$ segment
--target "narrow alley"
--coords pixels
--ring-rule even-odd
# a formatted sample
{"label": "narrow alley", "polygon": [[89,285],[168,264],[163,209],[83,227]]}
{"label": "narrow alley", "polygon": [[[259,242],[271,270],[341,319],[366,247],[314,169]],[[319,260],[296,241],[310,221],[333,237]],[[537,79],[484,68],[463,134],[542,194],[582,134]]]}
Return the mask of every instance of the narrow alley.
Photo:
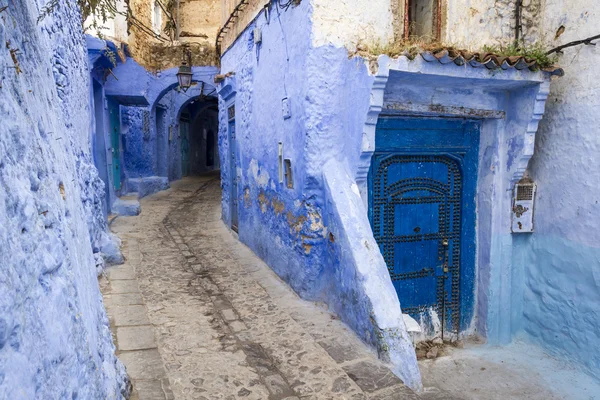
{"label": "narrow alley", "polygon": [[0,0],[0,400],[600,400],[600,95],[600,0]]}
{"label": "narrow alley", "polygon": [[144,212],[138,217],[117,217],[110,227],[122,238],[126,264],[109,268],[99,280],[118,353],[132,380],[135,400],[182,399],[238,399],[415,399],[438,400],[527,398],[533,400],[569,399],[572,393],[583,399],[592,399],[599,388],[594,382],[525,347],[517,347],[508,350],[468,343],[465,349],[445,348],[446,357],[420,362],[425,389],[417,395],[404,385],[351,330],[330,313],[325,305],[302,300],[261,260],[239,241],[220,219],[220,178],[217,173],[175,182],[170,190],[152,195],[143,200]]}
{"label": "narrow alley", "polygon": [[107,269],[107,277],[101,279],[101,286],[120,358],[125,365],[141,400],[154,399],[204,399],[208,400],[242,398],[262,400],[271,399],[410,399],[416,397],[352,332],[323,307],[301,300],[257,257],[234,237],[220,219],[220,194],[218,174],[197,178],[188,178],[173,184],[173,188],[144,199],[144,211],[139,217],[118,217],[112,224],[112,230],[122,238],[126,264]]}

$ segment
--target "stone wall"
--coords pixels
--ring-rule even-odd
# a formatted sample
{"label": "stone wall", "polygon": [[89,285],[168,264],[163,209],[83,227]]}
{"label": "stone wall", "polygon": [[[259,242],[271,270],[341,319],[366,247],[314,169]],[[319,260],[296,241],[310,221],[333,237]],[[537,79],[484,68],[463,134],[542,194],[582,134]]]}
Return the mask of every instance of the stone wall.
{"label": "stone wall", "polygon": [[[264,8],[267,5],[271,3],[271,0],[248,0],[242,11],[238,13],[236,18],[225,33],[221,45],[221,50],[225,51],[235,42],[238,37],[248,26]],[[236,7],[240,2],[240,0],[221,0],[221,26],[223,26],[231,15]]]}
{"label": "stone wall", "polygon": [[312,18],[314,27],[312,35],[312,41],[314,46],[330,44],[340,47],[344,46],[351,51],[360,43],[367,45],[384,45],[393,40],[394,36],[393,23],[392,4],[391,0],[381,0],[375,1],[363,0],[348,2],[332,2],[328,0],[310,0],[313,10]]}
{"label": "stone wall", "polygon": [[107,240],[101,204],[104,193],[91,157],[91,137],[90,84],[85,43],[76,1],[58,1],[53,11],[38,23],[38,16],[45,2],[28,0],[16,3],[12,2],[0,14],[0,80],[0,113],[2,117],[0,130],[0,398],[54,398],[117,399],[128,395],[127,375],[116,357],[97,281],[97,268],[102,266],[101,254],[93,255]]}
{"label": "stone wall", "polygon": [[180,8],[179,12],[180,18],[180,40],[185,41],[193,41],[201,43],[205,41],[212,45],[215,43],[217,33],[221,25],[221,0],[187,0],[185,1],[180,1]]}
{"label": "stone wall", "polygon": [[[486,45],[506,45],[515,40],[516,15],[516,1],[510,0],[459,0],[446,2],[447,12],[442,37],[443,42],[463,48],[479,51]],[[539,40],[539,26],[541,22],[539,15],[541,8],[542,0],[524,1],[521,10],[521,31],[520,38],[529,43]]]}
{"label": "stone wall", "polygon": [[[215,50],[214,41],[218,27],[220,9],[216,0],[189,0],[180,2],[179,16],[180,20],[180,40],[176,38],[174,32],[171,38],[164,30],[167,22],[167,15],[162,12],[162,29],[159,38],[134,25],[130,25],[130,34],[126,40],[133,57],[138,63],[150,71],[157,72],[181,65],[183,54],[183,47],[188,45],[192,55],[192,65],[201,66],[219,65]],[[130,0],[129,5],[135,18],[148,28],[152,27],[152,0]],[[177,10],[173,9],[174,18],[177,19]]]}
{"label": "stone wall", "polygon": [[[152,48],[158,41],[139,28],[135,27],[130,27],[130,34],[127,41],[132,55],[138,63],[151,70],[154,65],[152,53]],[[152,28],[152,1],[146,0],[129,0],[129,6],[131,11],[137,20],[138,20],[147,27]]]}

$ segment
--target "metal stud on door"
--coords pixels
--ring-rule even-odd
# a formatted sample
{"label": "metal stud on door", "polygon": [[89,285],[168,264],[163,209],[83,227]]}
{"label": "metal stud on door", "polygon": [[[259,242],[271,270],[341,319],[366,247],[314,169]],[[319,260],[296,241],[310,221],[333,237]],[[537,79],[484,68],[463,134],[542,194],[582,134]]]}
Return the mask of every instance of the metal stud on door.
{"label": "metal stud on door", "polygon": [[376,156],[374,163],[373,198],[373,230],[389,270],[395,288],[402,297],[403,312],[418,316],[434,308],[444,326],[450,320],[452,326],[459,326],[458,288],[460,272],[460,208],[461,178],[459,168],[451,158],[431,155],[395,155],[391,156]]}
{"label": "metal stud on door", "polygon": [[478,156],[479,124],[475,121],[435,119],[380,117],[376,133],[376,151],[373,156],[369,178],[369,215],[374,235],[385,260],[403,312],[414,316],[425,329],[426,336],[431,338],[440,333],[451,340],[470,325],[474,304],[475,248],[475,200]]}

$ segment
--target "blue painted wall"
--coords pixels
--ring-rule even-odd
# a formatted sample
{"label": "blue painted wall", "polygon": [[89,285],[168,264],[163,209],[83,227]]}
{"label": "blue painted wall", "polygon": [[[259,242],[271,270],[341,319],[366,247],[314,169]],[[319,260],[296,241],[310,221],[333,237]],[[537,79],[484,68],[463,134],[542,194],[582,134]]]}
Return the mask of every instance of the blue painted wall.
{"label": "blue painted wall", "polygon": [[121,106],[121,118],[124,167],[124,173],[127,178],[137,178],[158,175],[156,165],[156,136],[155,132],[156,122],[155,117],[150,111],[149,107]]}
{"label": "blue painted wall", "polygon": [[[462,323],[465,331],[486,337],[491,344],[506,344],[525,328],[529,313],[525,299],[530,289],[523,283],[528,273],[519,260],[518,238],[510,234],[511,187],[524,173],[531,155],[538,122],[542,118],[549,87],[549,76],[542,72],[477,68],[467,65],[444,64],[420,57],[416,59],[379,57],[379,71],[373,76],[362,58],[349,58],[346,49],[331,46],[311,47],[311,5],[303,1],[298,7],[282,12],[272,7],[269,20],[261,13],[222,56],[222,73],[235,73],[221,85],[219,142],[222,164],[223,220],[230,224],[230,183],[235,175],[239,189],[239,236],[304,298],[324,300],[368,342],[375,344],[362,311],[371,309],[374,316],[396,313],[393,296],[372,294],[362,273],[386,281],[380,255],[371,254],[359,241],[349,239],[349,226],[362,227],[364,211],[348,203],[348,212],[339,207],[348,189],[338,186],[356,181],[364,200],[366,181],[358,175],[366,176],[371,152],[375,150],[374,126],[370,136],[369,125],[374,125],[378,111],[424,116],[475,118],[481,120],[477,184],[476,283],[474,313],[466,312]],[[226,107],[235,103],[238,148],[234,168],[230,167]],[[279,179],[278,143],[283,143],[283,158],[292,160],[294,189],[287,188]],[[289,98],[291,118],[283,119],[282,98]],[[262,29],[262,44],[254,45],[252,35],[254,27]],[[372,263],[371,271],[361,271],[361,262]],[[342,298],[355,299],[352,309],[342,302]],[[350,284],[352,278],[361,282],[357,287]],[[539,332],[543,324],[538,320],[535,325]],[[226,97],[230,90],[235,91],[235,97]],[[338,234],[347,240],[336,241]]]}
{"label": "blue painted wall", "polygon": [[[106,82],[106,95],[121,104],[121,127],[123,154],[123,179],[125,183],[124,193],[142,190],[145,195],[168,187],[168,180],[181,179],[181,158],[179,130],[179,119],[182,109],[194,101],[201,101],[198,97],[210,95],[214,99],[215,95],[213,79],[217,71],[217,67],[193,67],[193,81],[197,83],[186,92],[177,90],[178,86],[175,68],[151,74],[130,58],[123,64],[119,64],[112,72],[118,78],[109,77]],[[141,179],[148,190],[140,189],[139,183],[131,181]],[[205,87],[202,92],[202,81]]]}
{"label": "blue painted wall", "polygon": [[[543,72],[475,68],[470,65],[445,64],[419,57],[414,60],[379,58],[379,71],[373,76],[362,58],[348,58],[347,49],[330,46],[311,47],[311,4],[304,2],[283,12],[272,5],[269,20],[262,12],[222,56],[222,73],[234,73],[220,86],[224,93],[234,89],[235,97],[220,98],[219,144],[221,157],[223,220],[230,224],[230,182],[235,175],[239,186],[239,236],[304,298],[324,300],[368,342],[376,344],[368,335],[374,332],[365,322],[365,314],[383,304],[392,311],[392,299],[370,294],[360,262],[381,263],[380,257],[365,250],[359,237],[350,235],[347,223],[362,229],[361,209],[339,193],[355,193],[342,185],[362,184],[355,174],[375,150],[374,137],[369,137],[367,115],[379,107],[388,113],[411,111],[412,115],[475,118],[481,120],[477,190],[476,275],[474,317],[462,320],[467,332],[485,336],[490,344],[507,344],[516,337],[524,338],[582,365],[597,376],[599,358],[588,350],[599,346],[597,270],[599,259],[595,195],[598,177],[597,150],[593,92],[584,90],[583,104],[558,98],[550,107],[537,137],[538,122],[542,119],[551,79]],[[511,235],[512,185],[526,172],[536,139],[536,154],[528,170],[539,186],[535,235]],[[230,168],[226,108],[233,103],[236,107],[237,151],[234,168]],[[283,143],[283,158],[291,160],[294,179],[293,190],[279,180],[278,145]],[[289,98],[291,119],[282,118],[282,98]],[[253,44],[253,28],[262,29],[262,44]],[[583,89],[583,79],[593,79],[584,73],[576,82]],[[377,85],[383,85],[382,93],[376,92]],[[439,111],[445,106],[454,112]],[[540,217],[539,207],[546,210]],[[580,117],[585,123],[574,123]]]}
{"label": "blue painted wall", "polygon": [[[336,207],[345,179],[342,171],[354,168],[359,157],[362,126],[366,119],[373,77],[369,75],[363,59],[349,59],[345,49],[332,46],[313,48],[311,44],[311,5],[306,1],[284,11],[272,5],[269,21],[262,12],[222,57],[221,73],[234,72],[234,76],[223,83],[222,90],[231,85],[236,92],[233,98],[220,98],[219,142],[223,196],[223,220],[230,225],[230,185],[232,173],[237,176],[239,196],[239,238],[264,260],[304,298],[325,301],[367,342],[377,347],[381,356],[397,365],[395,371],[411,386],[418,389],[421,384],[414,354],[405,331],[397,299],[378,253],[368,252],[368,257],[374,257],[381,269],[361,269],[372,264],[358,262],[364,258],[364,245],[347,238],[357,234],[349,228],[357,221],[368,229],[368,220],[359,200],[352,203],[351,217],[339,213],[349,211]],[[236,107],[237,151],[234,170],[230,167],[227,108],[231,103]],[[283,158],[292,161],[293,189],[279,179],[278,143],[283,144]],[[337,161],[328,182],[324,183],[325,163]],[[253,27],[261,28],[263,40],[259,46],[253,44]],[[288,99],[292,117],[284,118],[281,105],[284,98]]]}
{"label": "blue painted wall", "polygon": [[[534,220],[535,233],[519,237],[515,244],[515,265],[519,265],[522,284],[522,318],[517,335],[521,338],[542,346],[552,354],[580,365],[590,374],[600,380],[600,275],[600,159],[597,154],[600,147],[600,128],[598,124],[598,91],[600,85],[596,79],[598,68],[584,68],[581,63],[566,62],[577,52],[579,60],[598,58],[598,51],[585,46],[564,55],[565,76],[553,82],[545,117],[541,122],[534,155],[530,164],[530,175],[537,185],[537,191]],[[571,37],[585,36],[594,26],[576,23]],[[579,10],[574,9],[559,17],[574,16],[578,20],[586,8],[581,4]]]}
{"label": "blue painted wall", "polygon": [[[10,3],[0,16],[0,74],[2,81],[0,94],[0,254],[0,398],[5,399],[118,399],[127,395],[125,370],[114,354],[114,348],[97,281],[97,268],[102,268],[101,247],[107,236],[102,204],[104,189],[92,160],[92,109],[90,105],[90,82],[85,41],[81,28],[81,18],[75,1],[58,1],[57,10],[38,22],[39,11],[46,3],[42,1],[26,0]],[[17,57],[22,72],[18,75],[6,45],[9,41],[12,48],[20,49]]]}

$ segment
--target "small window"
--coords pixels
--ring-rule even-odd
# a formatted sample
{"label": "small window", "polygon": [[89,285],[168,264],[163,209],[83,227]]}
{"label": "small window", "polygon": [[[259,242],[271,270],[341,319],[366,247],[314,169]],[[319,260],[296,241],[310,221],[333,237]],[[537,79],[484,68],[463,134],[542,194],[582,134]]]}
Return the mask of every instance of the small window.
{"label": "small window", "polygon": [[405,39],[411,39],[421,41],[431,42],[439,40],[441,29],[439,14],[440,14],[441,0],[406,0],[406,7],[405,11],[407,16],[406,20],[408,24],[405,28]]}
{"label": "small window", "polygon": [[155,35],[160,36],[161,32],[162,24],[162,11],[160,3],[158,1],[154,1],[153,3],[152,16],[152,27],[155,34]]}
{"label": "small window", "polygon": [[284,160],[285,172],[285,176],[286,184],[287,188],[293,189],[293,181],[292,170],[291,161],[290,159],[286,159]]}
{"label": "small window", "polygon": [[233,105],[228,108],[228,120],[230,121],[234,119],[235,119],[235,105]]}

